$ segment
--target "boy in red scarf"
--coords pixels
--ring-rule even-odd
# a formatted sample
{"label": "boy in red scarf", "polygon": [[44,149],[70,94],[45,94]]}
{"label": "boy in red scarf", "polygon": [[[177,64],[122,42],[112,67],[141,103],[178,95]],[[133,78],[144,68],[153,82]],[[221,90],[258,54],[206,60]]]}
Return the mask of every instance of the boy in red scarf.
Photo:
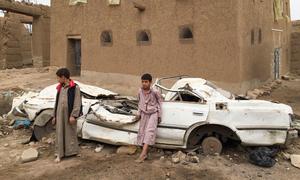
{"label": "boy in red scarf", "polygon": [[76,119],[80,116],[82,112],[81,103],[81,96],[80,89],[78,85],[74,83],[74,81],[70,79],[70,74],[69,70],[65,68],[60,68],[56,73],[59,84],[57,87],[57,93],[55,106],[54,111],[54,117],[52,121],[53,125],[56,124],[56,157],[55,162],[60,162],[61,158],[63,157],[76,155],[79,153],[79,149],[77,137],[77,123]]}

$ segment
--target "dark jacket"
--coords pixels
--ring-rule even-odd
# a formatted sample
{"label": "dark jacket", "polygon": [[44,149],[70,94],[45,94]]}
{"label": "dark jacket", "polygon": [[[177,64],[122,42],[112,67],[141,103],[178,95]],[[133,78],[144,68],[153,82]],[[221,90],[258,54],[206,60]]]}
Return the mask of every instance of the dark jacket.
{"label": "dark jacket", "polygon": [[[75,97],[76,88],[78,85],[72,81],[70,81],[70,86],[68,90],[68,109],[69,117],[70,117],[73,110],[74,103]],[[57,113],[57,109],[60,93],[60,89],[61,91],[62,86],[60,83],[57,87],[56,101],[54,111],[54,116],[55,118]],[[80,117],[82,114],[82,105],[81,103],[80,113],[78,117],[74,117],[76,118]]]}

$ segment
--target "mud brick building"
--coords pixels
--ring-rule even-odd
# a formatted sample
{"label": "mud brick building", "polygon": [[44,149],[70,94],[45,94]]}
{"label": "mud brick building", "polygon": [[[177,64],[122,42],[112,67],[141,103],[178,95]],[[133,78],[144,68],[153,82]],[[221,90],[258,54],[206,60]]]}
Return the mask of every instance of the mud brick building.
{"label": "mud brick building", "polygon": [[300,21],[294,21],[292,25],[291,43],[291,71],[294,73],[300,74]]}
{"label": "mud brick building", "polygon": [[30,18],[11,13],[7,13],[5,17],[0,18],[0,48],[1,46],[0,55],[0,69],[7,68],[16,68],[21,67],[24,65],[28,65],[32,64],[32,54],[31,43],[32,39],[31,34],[28,29],[27,30],[22,22],[26,19],[26,21],[31,22],[33,21]]}
{"label": "mud brick building", "polygon": [[144,72],[149,72],[158,77],[182,74],[201,77],[218,82],[236,92],[241,92],[254,87],[267,80],[277,78],[289,71],[290,63],[290,17],[289,0],[182,0],[59,0],[51,0],[51,65],[67,66],[76,74],[83,74],[92,71],[138,75]]}
{"label": "mud brick building", "polygon": [[[50,64],[50,9],[48,6],[36,5],[14,1],[0,0],[0,9],[6,11],[5,16],[0,19],[0,69],[9,68],[19,68],[25,65],[46,66]],[[24,26],[24,24],[32,24],[32,31],[27,31]]]}

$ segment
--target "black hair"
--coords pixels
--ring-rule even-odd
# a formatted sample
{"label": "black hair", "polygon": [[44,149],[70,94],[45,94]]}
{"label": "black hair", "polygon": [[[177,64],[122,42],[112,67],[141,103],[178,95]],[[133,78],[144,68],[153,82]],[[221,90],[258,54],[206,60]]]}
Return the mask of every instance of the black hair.
{"label": "black hair", "polygon": [[66,68],[61,68],[57,70],[56,75],[59,77],[63,77],[63,76],[68,79],[70,79],[70,71]]}
{"label": "black hair", "polygon": [[143,74],[141,77],[141,80],[147,80],[151,82],[152,82],[152,78],[151,74],[145,73],[147,74]]}

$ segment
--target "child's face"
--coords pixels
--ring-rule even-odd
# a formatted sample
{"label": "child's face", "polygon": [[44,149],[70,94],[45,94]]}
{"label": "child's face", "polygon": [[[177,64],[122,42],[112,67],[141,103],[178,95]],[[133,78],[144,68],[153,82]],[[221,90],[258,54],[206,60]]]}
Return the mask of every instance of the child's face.
{"label": "child's face", "polygon": [[65,83],[66,82],[66,78],[63,76],[61,77],[57,76],[57,81],[61,84]]}
{"label": "child's face", "polygon": [[142,80],[142,89],[146,90],[150,89],[151,85],[152,82],[148,80]]}

